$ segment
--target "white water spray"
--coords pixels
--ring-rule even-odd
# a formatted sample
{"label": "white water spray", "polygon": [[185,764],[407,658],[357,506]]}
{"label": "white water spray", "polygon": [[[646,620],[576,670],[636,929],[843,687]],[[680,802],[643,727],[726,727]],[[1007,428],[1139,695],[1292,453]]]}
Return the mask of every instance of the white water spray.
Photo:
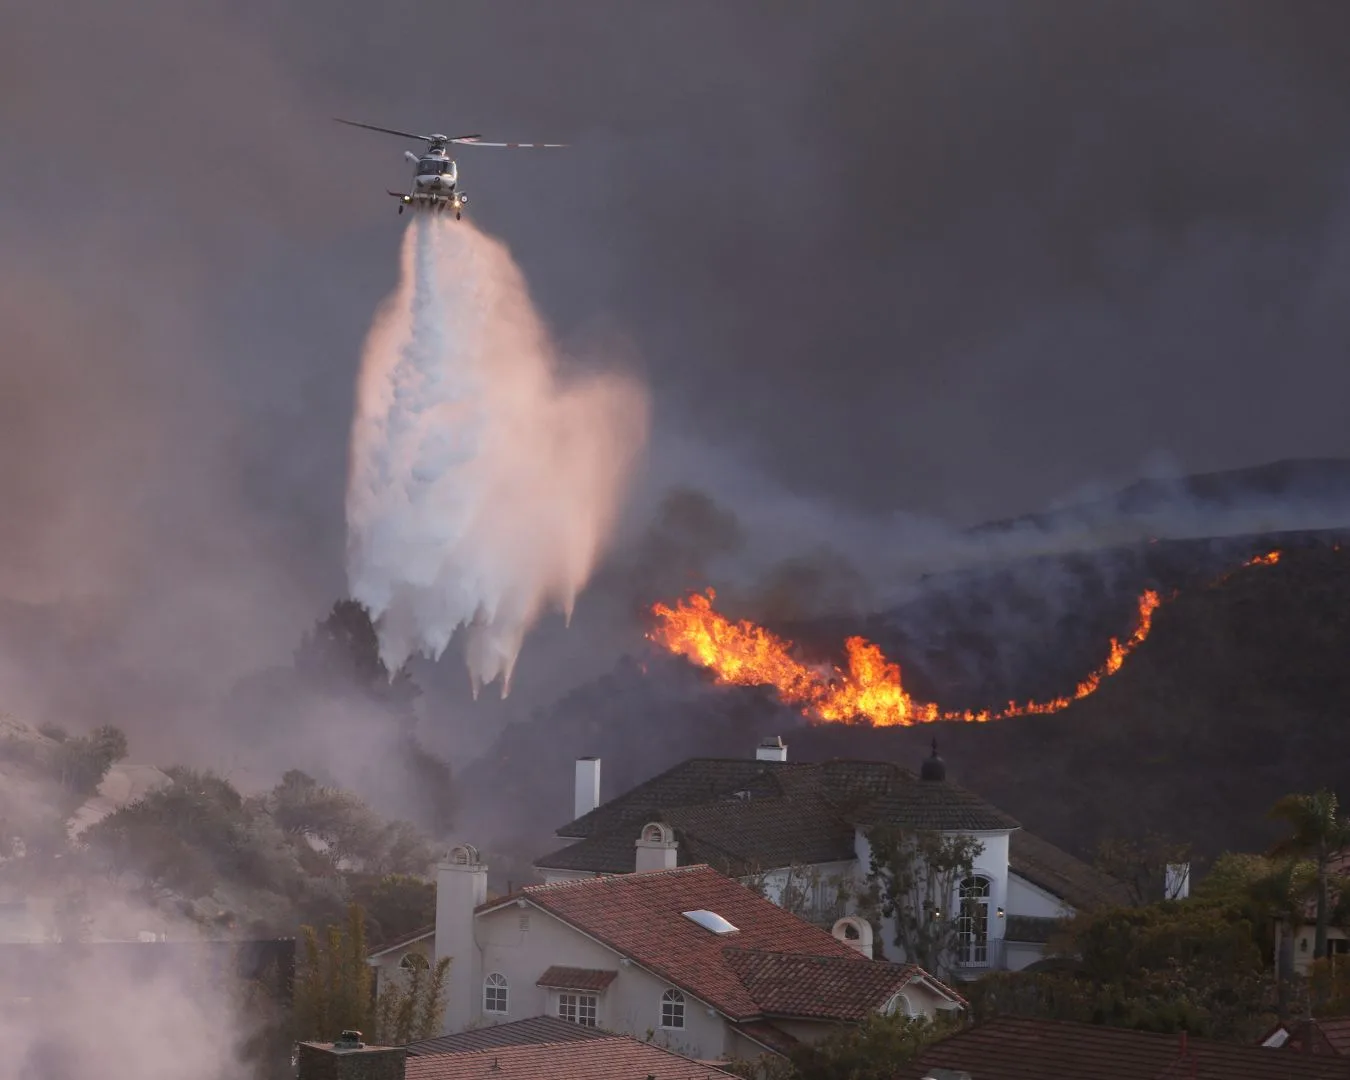
{"label": "white water spray", "polygon": [[504,696],[525,634],[545,610],[554,606],[569,616],[611,530],[635,456],[645,441],[648,411],[645,392],[631,380],[610,374],[563,381],[557,373],[556,354],[530,299],[524,280],[505,247],[467,224],[416,216],[404,235],[399,286],[377,314],[366,343],[353,422],[347,502],[349,590],[376,618],[383,661],[393,671],[418,652],[438,659],[459,627],[467,628],[466,656],[475,691],[500,676]]}

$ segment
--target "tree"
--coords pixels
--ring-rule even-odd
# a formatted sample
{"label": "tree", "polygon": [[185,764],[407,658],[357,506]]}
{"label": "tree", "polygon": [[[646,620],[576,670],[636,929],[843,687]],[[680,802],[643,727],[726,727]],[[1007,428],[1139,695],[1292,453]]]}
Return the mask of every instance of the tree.
{"label": "tree", "polygon": [[413,702],[421,693],[406,665],[392,675],[380,656],[378,633],[367,609],[357,601],[347,599],[336,602],[328,615],[317,622],[312,630],[304,636],[294,655],[295,670],[326,689],[355,690],[394,707],[397,711],[410,714]]}
{"label": "tree", "polygon": [[1332,858],[1350,843],[1350,822],[1340,816],[1336,794],[1326,790],[1320,790],[1312,794],[1292,794],[1281,799],[1268,811],[1271,818],[1286,822],[1291,833],[1271,850],[1276,857],[1312,859],[1316,868],[1316,923],[1314,959],[1323,959],[1327,954],[1327,930],[1331,913],[1331,904],[1328,892],[1329,866]]}
{"label": "tree", "polygon": [[121,730],[113,726],[103,726],[94,730],[90,735],[72,738],[68,737],[59,743],[56,749],[56,767],[60,784],[75,796],[86,797],[95,793],[113,764],[125,758],[128,752],[127,738]]}
{"label": "tree", "polygon": [[961,884],[973,873],[973,862],[985,848],[982,842],[972,837],[884,825],[872,829],[867,835],[870,847],[869,895],[863,907],[878,909],[883,916],[894,920],[895,944],[903,950],[904,958],[943,978],[948,977],[961,934],[958,904]]}
{"label": "tree", "polygon": [[1142,840],[1116,838],[1103,840],[1099,845],[1095,864],[1100,871],[1125,885],[1132,903],[1136,906],[1179,897],[1181,881],[1172,879],[1168,868],[1181,864],[1189,865],[1192,860],[1192,846],[1157,832],[1146,835]]}
{"label": "tree", "polygon": [[452,960],[443,957],[433,968],[411,967],[404,981],[391,981],[375,999],[373,970],[366,961],[368,952],[365,931],[366,914],[359,904],[349,904],[345,925],[330,925],[322,938],[313,927],[303,926],[294,987],[295,1036],[300,1040],[330,1040],[343,1029],[361,1030],[373,1041],[397,1044],[434,1036],[440,1032],[446,1005],[444,984]]}
{"label": "tree", "polygon": [[354,878],[351,882],[351,892],[354,902],[361,904],[368,916],[368,928],[374,942],[389,942],[405,936],[434,923],[436,900],[434,883],[421,878],[402,874],[390,874],[379,877],[368,875]]}
{"label": "tree", "polygon": [[322,939],[313,927],[301,926],[301,948],[295,978],[293,1003],[297,1040],[331,1040],[344,1028],[374,1032],[373,971],[366,961],[365,914],[359,905],[349,905],[345,926],[329,925]]}
{"label": "tree", "polygon": [[376,1009],[375,1039],[388,1045],[402,1045],[418,1040],[432,1038],[441,1033],[446,1006],[445,983],[452,958],[442,957],[433,968],[426,964],[415,964],[403,970],[407,973],[402,979],[392,979],[380,991]]}

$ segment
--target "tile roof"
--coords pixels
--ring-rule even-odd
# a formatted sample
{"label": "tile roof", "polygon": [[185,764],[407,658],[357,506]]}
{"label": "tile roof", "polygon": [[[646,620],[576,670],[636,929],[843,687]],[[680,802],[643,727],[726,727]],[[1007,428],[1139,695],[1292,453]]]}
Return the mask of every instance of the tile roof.
{"label": "tile roof", "polygon": [[645,1076],[657,1080],[719,1080],[733,1075],[712,1064],[697,1062],[636,1039],[582,1027],[550,1017],[538,1017],[409,1045],[405,1080],[532,1080],[636,1080]]}
{"label": "tile roof", "polygon": [[826,957],[726,948],[723,955],[728,967],[735,972],[765,1015],[780,1019],[812,1019],[859,1022],[885,1005],[897,993],[916,980],[926,980],[934,988],[960,1003],[962,999],[915,965],[873,961],[862,966],[838,957]]}
{"label": "tile roof", "polygon": [[671,826],[678,841],[678,865],[708,864],[727,874],[739,875],[794,865],[850,860],[854,857],[854,829],[821,793],[808,790],[796,795],[743,799],[734,798],[695,805],[654,810],[538,859],[536,867],[608,873],[632,873],[635,863],[635,844],[645,823],[658,820]]}
{"label": "tile roof", "polygon": [[887,824],[915,830],[924,830],[973,832],[1015,830],[1021,828],[1017,821],[970,791],[946,780],[921,780],[905,779],[888,785],[887,790],[863,806],[853,815],[857,823],[864,826]]}
{"label": "tile roof", "polygon": [[1043,1080],[1047,1077],[1064,1077],[1076,1080],[1350,1080],[1350,1061],[1335,1057],[1287,1054],[1271,1049],[1080,1023],[1005,1017],[983,1023],[934,1043],[913,1063],[897,1069],[896,1080],[919,1080],[933,1067],[967,1071],[974,1080]]}
{"label": "tile roof", "polygon": [[536,986],[569,990],[603,991],[617,976],[617,970],[590,969],[555,965],[547,969],[536,982]]}
{"label": "tile roof", "polygon": [[1288,1034],[1286,1040],[1280,1044],[1279,1049],[1319,1054],[1350,1056],[1350,1017],[1299,1020],[1278,1027],[1262,1040],[1263,1043],[1282,1030]]}
{"label": "tile roof", "polygon": [[769,1021],[752,1021],[731,1025],[740,1034],[761,1046],[785,1056],[791,1053],[799,1044],[799,1040]]}
{"label": "tile roof", "polygon": [[[762,1009],[723,955],[726,948],[786,952],[838,957],[855,965],[874,964],[824,930],[794,916],[744,886],[704,865],[667,871],[591,878],[525,888],[515,895],[480,906],[481,913],[523,898],[736,1020],[760,1018]],[[695,909],[712,910],[738,928],[733,934],[715,934],[682,914]]]}
{"label": "tile roof", "polygon": [[1076,910],[1083,911],[1106,906],[1122,906],[1130,904],[1129,892],[1124,885],[1088,864],[1038,837],[1020,830],[1010,835],[1009,864],[1012,872],[1064,901]]}
{"label": "tile roof", "polygon": [[422,928],[383,944],[367,954],[371,959],[408,946],[426,938],[434,936],[435,928],[434,924]]}
{"label": "tile roof", "polygon": [[608,1032],[567,1022],[555,1017],[543,1015],[531,1018],[481,1027],[454,1034],[414,1042],[408,1045],[409,1056],[434,1055],[482,1050],[515,1045],[553,1045],[560,1042],[601,1040],[609,1036]]}

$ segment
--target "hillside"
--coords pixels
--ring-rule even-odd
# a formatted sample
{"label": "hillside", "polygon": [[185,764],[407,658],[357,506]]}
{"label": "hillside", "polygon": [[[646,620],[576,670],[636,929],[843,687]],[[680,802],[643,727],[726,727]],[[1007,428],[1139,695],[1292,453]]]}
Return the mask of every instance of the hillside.
{"label": "hillside", "polygon": [[[526,724],[512,725],[465,777],[466,802],[476,806],[489,796],[510,811],[493,840],[511,832],[521,845],[535,844],[571,815],[571,758],[590,753],[603,757],[604,798],[689,755],[749,755],[760,734],[783,733],[795,758],[862,757],[917,763],[936,735],[953,778],[983,794],[1053,841],[1086,854],[1104,836],[1135,836],[1156,828],[1193,841],[1201,852],[1263,847],[1273,835],[1264,811],[1281,794],[1327,784],[1350,794],[1350,665],[1350,552],[1329,532],[1212,541],[1162,541],[1080,557],[1034,560],[976,576],[931,581],[912,602],[860,626],[818,624],[796,628],[807,652],[837,651],[846,632],[870,633],[905,670],[907,688],[953,707],[998,706],[1008,699],[1062,695],[1102,659],[1110,636],[1128,633],[1139,591],[1147,586],[1175,596],[1156,613],[1152,633],[1116,676],[1062,713],[971,725],[945,723],[906,728],[808,724],[764,690],[712,686],[708,674],[650,649],[601,680],[573,693]],[[1280,563],[1234,570],[1251,555],[1279,547]]]}

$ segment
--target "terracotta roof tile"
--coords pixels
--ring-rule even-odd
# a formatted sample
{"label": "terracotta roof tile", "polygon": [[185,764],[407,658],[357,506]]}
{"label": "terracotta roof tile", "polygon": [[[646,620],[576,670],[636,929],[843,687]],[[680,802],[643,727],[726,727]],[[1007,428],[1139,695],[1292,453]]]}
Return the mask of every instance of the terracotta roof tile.
{"label": "terracotta roof tile", "polygon": [[736,1031],[761,1046],[786,1056],[799,1044],[799,1040],[768,1021],[752,1021],[732,1025]]}
{"label": "terracotta roof tile", "polygon": [[785,1019],[815,1019],[856,1022],[881,1008],[895,995],[917,979],[928,979],[934,987],[949,993],[955,1002],[962,999],[932,978],[918,966],[875,961],[859,965],[838,957],[823,957],[728,948],[724,950],[725,962],[736,973],[766,1017]]}
{"label": "terracotta roof tile", "polygon": [[983,1023],[933,1044],[921,1054],[917,1062],[898,1069],[895,1080],[918,1080],[935,1067],[966,1071],[976,1080],[1043,1080],[1047,1077],[1070,1077],[1074,1080],[1350,1080],[1350,1061],[1339,1058],[1288,1054],[1271,1049],[1176,1036],[1086,1024],[1005,1017]]}
{"label": "terracotta roof tile", "polygon": [[537,1080],[634,1080],[643,1076],[662,1080],[721,1080],[732,1075],[716,1066],[692,1060],[635,1039],[584,1028],[549,1017],[540,1017],[410,1045],[405,1080]]}
{"label": "terracotta roof tile", "polygon": [[[723,957],[727,947],[840,957],[853,964],[873,964],[824,930],[800,919],[705,865],[668,871],[600,877],[525,888],[518,895],[619,952],[666,980],[735,1019],[756,1019],[760,1014],[759,1005]],[[738,928],[734,933],[717,935],[682,914],[699,908],[713,911]],[[482,912],[515,901],[509,896],[479,907]]]}
{"label": "terracotta roof tile", "polygon": [[1299,1020],[1276,1028],[1271,1034],[1281,1030],[1287,1031],[1289,1038],[1280,1046],[1281,1050],[1350,1056],[1350,1017]]}
{"label": "terracotta roof tile", "polygon": [[590,969],[576,967],[550,966],[537,981],[536,986],[568,990],[603,991],[617,978],[617,970]]}

